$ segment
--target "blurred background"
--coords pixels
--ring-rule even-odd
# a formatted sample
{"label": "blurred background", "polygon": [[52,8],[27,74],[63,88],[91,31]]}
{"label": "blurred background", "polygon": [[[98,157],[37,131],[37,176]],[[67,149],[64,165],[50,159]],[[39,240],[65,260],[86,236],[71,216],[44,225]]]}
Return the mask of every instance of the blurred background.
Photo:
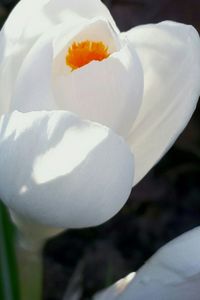
{"label": "blurred background", "polygon": [[[99,289],[103,289],[128,273],[136,270],[159,248],[171,239],[192,228],[199,225],[200,220],[200,112],[199,106],[189,125],[174,146],[155,168],[135,187],[128,202],[118,215],[105,224],[96,228],[80,230],[71,230],[48,242],[44,250],[43,258],[44,266],[44,300],[61,300],[68,286],[78,285],[83,300],[90,299],[91,295]],[[105,4],[108,6],[120,29],[125,30],[141,24],[158,22],[166,19],[192,24],[200,31],[200,0],[104,0]],[[18,2],[13,0],[0,0],[0,21],[2,26],[12,8]]]}

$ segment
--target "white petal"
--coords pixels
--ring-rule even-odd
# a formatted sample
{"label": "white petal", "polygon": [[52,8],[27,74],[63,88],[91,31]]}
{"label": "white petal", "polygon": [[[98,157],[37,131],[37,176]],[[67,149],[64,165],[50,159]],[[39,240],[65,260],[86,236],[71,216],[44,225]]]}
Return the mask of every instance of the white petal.
{"label": "white petal", "polygon": [[103,16],[109,20],[117,30],[116,25],[109,12],[100,0],[88,0],[80,1],[76,0],[72,1],[68,0],[21,0],[10,15],[3,28],[0,35],[0,95],[1,101],[0,110],[0,114],[9,110],[9,107],[15,81],[20,67],[26,55],[40,35],[52,29],[56,25],[63,23],[63,22],[70,28],[77,24],[84,18],[89,19],[96,16]]}
{"label": "white petal", "polygon": [[[61,56],[57,54],[56,42],[61,45],[57,36],[64,36],[68,29],[63,26],[62,28],[58,27],[49,35],[43,35],[28,54],[19,73],[15,88],[13,94],[11,110],[18,110],[25,112],[36,110],[53,110],[58,109],[71,111],[83,118],[98,122],[111,128],[123,136],[127,136],[130,129],[138,113],[141,103],[143,92],[143,73],[140,62],[137,55],[133,49],[130,49],[128,45],[123,46],[120,50],[115,52],[106,60],[99,62],[93,62],[75,71],[71,72],[66,71],[66,74],[62,74],[62,65],[68,71],[65,61],[65,52],[61,51]],[[81,27],[84,33],[80,33],[80,28],[78,27],[79,32],[78,36],[85,34],[87,39],[91,35],[99,36],[100,40],[104,38],[112,50],[121,46],[116,34],[107,22],[101,19],[95,19],[89,22],[84,22]],[[67,42],[67,36],[64,40]],[[62,75],[58,75],[60,71]]]}
{"label": "white petal", "polygon": [[109,20],[110,23],[117,28],[113,19],[105,5],[99,0],[86,0],[82,1],[78,0],[70,1],[72,0],[34,0],[36,1],[28,0],[21,0],[12,12],[9,17],[5,24],[3,29],[3,33],[7,39],[11,42],[19,44],[23,41],[27,43],[31,41],[27,40],[30,39],[35,38],[49,30],[54,26],[62,23],[66,23],[71,27],[77,22],[77,18],[91,19],[91,18],[99,16],[104,17]]}
{"label": "white petal", "polygon": [[136,170],[135,184],[140,180],[167,151],[187,124],[191,116],[195,109],[200,92],[200,42],[198,34],[193,27],[172,22],[165,22],[155,25],[149,25],[137,27],[126,34],[135,47],[143,66],[144,72],[144,100],[138,117],[133,127],[129,137],[129,142],[134,152],[136,163]]}
{"label": "white petal", "polygon": [[[67,43],[65,39],[66,46],[62,52],[55,58],[54,67],[54,93],[58,106],[62,109],[73,111],[82,117],[105,125],[113,129],[121,135],[127,136],[130,129],[138,113],[140,107],[143,94],[143,73],[141,65],[137,55],[133,49],[128,44],[122,45],[124,41],[120,40],[117,35],[106,21],[101,19],[95,19],[84,26],[80,32],[70,38]],[[94,61],[72,72],[66,67],[65,59],[68,49],[74,41],[78,42],[82,40],[93,40],[101,41],[108,46],[111,54],[108,58],[100,62]]]}
{"label": "white petal", "polygon": [[19,2],[19,3],[9,16],[0,34],[0,96],[1,100],[0,109],[0,114],[9,110],[11,98],[16,78],[20,67],[26,55],[34,43],[37,37],[29,31],[28,26],[29,22],[31,22],[31,30],[36,22],[32,22],[31,17],[36,18],[39,8],[39,2],[37,3],[33,1],[31,2],[24,0]]}
{"label": "white petal", "polygon": [[96,293],[92,299],[95,300],[108,300],[121,299],[120,297],[123,291],[127,288],[128,284],[132,281],[136,274],[137,273],[132,272],[125,277],[121,279],[114,284],[107,288],[102,291]]}
{"label": "white petal", "polygon": [[71,74],[71,69],[66,63],[66,57],[69,49],[75,41],[77,43],[84,41],[100,41],[104,43],[108,47],[108,51],[110,54],[119,50],[120,50],[122,42],[119,37],[118,31],[117,33],[108,21],[104,18],[97,17],[86,21],[81,22],[81,23],[73,28],[70,32],[63,26],[63,30],[58,34],[53,43],[54,45],[54,75],[62,75]]}
{"label": "white petal", "polygon": [[143,300],[147,299],[160,300],[198,300],[200,292],[200,226],[184,234],[167,244],[156,253],[136,274],[129,284],[122,292],[118,290],[116,285],[93,299],[100,300],[107,299],[108,291],[110,296],[109,299],[128,300]]}
{"label": "white petal", "polygon": [[[103,3],[99,0],[86,0],[82,1],[78,0],[47,0],[46,3],[47,3],[45,7],[45,13],[47,14],[48,18],[57,23],[58,21],[63,23],[66,19],[67,13],[67,11],[70,11],[78,15],[87,19],[90,19],[94,17],[103,17],[107,19],[112,25],[116,29],[118,28],[117,27],[109,11]],[[36,0],[39,1],[41,0]]]}
{"label": "white petal", "polygon": [[25,59],[19,72],[13,91],[10,108],[11,111],[18,110],[24,112],[39,110],[52,110],[57,109],[52,89],[52,75],[53,53],[52,35],[55,33],[43,36],[37,41]]}
{"label": "white petal", "polygon": [[0,125],[0,197],[8,207],[23,217],[48,226],[71,228],[93,226],[104,222],[118,212],[127,200],[131,190],[133,177],[133,157],[125,142],[108,128],[88,121],[83,121],[69,112],[55,111],[57,112],[45,112],[15,113],[2,117]]}
{"label": "white petal", "polygon": [[200,229],[199,227],[181,236],[169,243],[158,251],[138,272],[132,282],[124,293],[121,299],[132,300],[136,299],[139,300],[145,299],[148,295],[148,299],[177,300],[198,300],[200,291],[200,255],[199,257],[200,249]]}

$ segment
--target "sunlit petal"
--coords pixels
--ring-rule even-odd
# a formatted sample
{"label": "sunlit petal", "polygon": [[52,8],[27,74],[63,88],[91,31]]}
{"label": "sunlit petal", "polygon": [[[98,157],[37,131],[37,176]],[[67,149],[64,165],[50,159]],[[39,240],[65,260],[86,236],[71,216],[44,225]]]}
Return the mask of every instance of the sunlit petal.
{"label": "sunlit petal", "polygon": [[154,165],[165,153],[169,149],[186,125],[195,109],[200,92],[200,86],[199,82],[200,74],[200,42],[199,35],[193,27],[173,22],[164,22],[156,25],[148,25],[137,27],[129,31],[126,35],[135,48],[143,65],[144,73],[144,97],[142,106],[138,117],[131,131],[128,141],[133,149],[136,161],[136,173],[135,184],[139,181]]}
{"label": "sunlit petal", "polygon": [[4,26],[0,34],[0,95],[1,101],[0,110],[0,114],[9,110],[11,98],[17,75],[23,61],[29,51],[40,36],[45,33],[51,30],[56,26],[63,23],[70,29],[81,22],[84,19],[89,19],[93,17],[100,16],[106,17],[117,31],[117,28],[114,21],[105,5],[99,0],[86,0],[82,1],[74,0],[73,1],[67,0],[21,0],[11,13]]}
{"label": "sunlit petal", "polygon": [[45,225],[70,228],[75,227],[84,227],[97,225],[106,221],[119,211],[128,198],[132,185],[134,167],[132,154],[124,141],[108,128],[88,121],[83,121],[71,113],[62,111],[49,112],[15,113],[2,117],[0,125],[0,198],[15,212],[29,219]]}
{"label": "sunlit petal", "polygon": [[149,299],[176,300],[199,300],[200,282],[200,259],[199,255],[200,249],[200,229],[198,226],[197,228],[188,232],[169,243],[158,251],[138,272],[132,282],[122,294],[119,300],[142,300],[148,297]]}
{"label": "sunlit petal", "polygon": [[[82,117],[95,121],[110,127],[123,136],[127,136],[130,129],[138,113],[141,104],[143,93],[143,73],[141,65],[136,52],[131,47],[118,37],[116,32],[110,27],[109,23],[102,19],[95,19],[84,25],[80,31],[70,38],[65,47],[55,59],[54,68],[54,94],[59,107],[72,111],[78,114]],[[79,42],[84,40],[101,41],[108,47],[109,57],[99,62],[93,61],[79,69],[73,71],[64,63],[67,50],[71,45],[75,41]]]}
{"label": "sunlit petal", "polygon": [[[200,284],[200,227],[198,227],[182,235],[164,246],[137,272],[135,276],[131,276],[121,280],[121,282],[125,284],[125,288],[120,289],[117,283],[101,293],[96,295],[93,299],[96,300],[144,300],[148,299],[159,300],[199,300]],[[126,280],[128,283],[126,286]]]}

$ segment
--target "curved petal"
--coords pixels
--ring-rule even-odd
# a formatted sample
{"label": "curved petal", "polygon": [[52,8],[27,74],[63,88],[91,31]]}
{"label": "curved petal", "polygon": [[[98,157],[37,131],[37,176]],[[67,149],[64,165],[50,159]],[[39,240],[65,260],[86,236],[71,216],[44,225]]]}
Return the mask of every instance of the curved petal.
{"label": "curved petal", "polygon": [[[180,236],[163,247],[139,270],[132,282],[124,293],[122,299],[140,300],[141,299],[145,299],[145,295],[151,299],[176,300],[185,300],[189,299],[194,300],[199,300],[200,284],[200,227],[198,227]],[[126,297],[131,294],[135,293],[133,298],[128,298]]]}
{"label": "curved petal", "polygon": [[68,75],[58,77],[55,82],[54,89],[54,93],[58,104],[62,109],[66,109],[75,112],[83,118],[86,118],[103,124],[113,129],[119,134],[125,137],[127,137],[133,123],[137,116],[142,101],[143,89],[143,75],[140,63],[138,59],[137,54],[130,50],[129,46],[124,46],[120,51],[113,54],[106,60],[100,62],[93,62]]}
{"label": "curved petal", "polygon": [[72,228],[92,226],[103,223],[119,211],[126,201],[131,191],[133,176],[133,157],[125,142],[108,128],[88,121],[83,121],[76,116],[68,112],[59,111],[51,112],[37,112],[23,113],[15,112],[2,117],[0,125],[0,197],[8,207],[23,217],[48,226]]}
{"label": "curved petal", "polygon": [[[94,300],[114,299],[121,300],[142,300],[146,299],[165,300],[198,300],[200,291],[200,227],[198,227],[182,235],[164,246],[137,272],[135,277],[129,281],[128,286],[120,291],[116,285],[100,294],[95,297]],[[108,296],[109,294],[109,298],[105,298]]]}
{"label": "curved petal", "polygon": [[[128,284],[132,281],[136,274],[137,273],[132,272],[125,277],[119,280],[114,284],[107,288],[95,294],[92,299],[95,300],[119,300],[122,298],[120,298],[123,291],[127,288]],[[128,300],[128,299],[129,298],[125,299]],[[132,300],[132,298],[130,299]]]}
{"label": "curved petal", "polygon": [[11,42],[15,42],[20,43],[26,38],[25,42],[28,43],[27,39],[31,39],[39,36],[48,30],[52,29],[53,26],[65,23],[71,28],[76,22],[77,18],[91,19],[91,18],[100,16],[108,19],[111,24],[117,28],[113,19],[105,5],[99,0],[86,0],[82,1],[78,0],[71,1],[71,0],[21,0],[16,6],[10,15],[3,28],[3,32],[8,40]]}
{"label": "curved petal", "polygon": [[[83,118],[98,122],[111,128],[121,135],[127,136],[130,129],[138,113],[141,104],[143,93],[143,73],[141,65],[136,52],[128,44],[121,40],[109,24],[104,19],[96,18],[84,25],[77,34],[72,35],[68,42],[64,38],[66,46],[55,59],[53,76],[54,82],[54,93],[58,106],[62,109],[73,111]],[[96,40],[101,41],[108,46],[110,55],[108,58],[101,61],[93,61],[86,65],[72,72],[66,65],[65,60],[66,53],[73,42],[81,41],[84,40]]]}
{"label": "curved petal", "polygon": [[[49,35],[43,35],[28,54],[20,70],[14,91],[12,101],[11,110],[18,110],[25,112],[36,110],[53,110],[58,109],[71,111],[77,114],[82,118],[98,122],[113,129],[121,135],[127,136],[130,129],[138,113],[141,103],[143,92],[143,73],[140,62],[136,53],[127,45],[123,46],[120,50],[115,52],[106,60],[99,62],[93,62],[75,71],[63,73],[59,63],[63,64],[63,68],[67,68],[64,54],[59,56],[55,44],[60,44],[58,37],[62,31],[65,36],[66,29],[64,25],[63,28],[57,27],[54,32]],[[107,39],[109,43],[110,47],[114,49],[115,43],[118,50],[120,42],[117,37],[116,34],[105,20],[95,18],[88,22],[84,22],[79,30],[85,31],[86,39],[91,34],[99,35],[103,39]],[[55,71],[55,65],[59,71]]]}
{"label": "curved petal", "polygon": [[32,1],[31,3],[25,0],[21,0],[12,12],[8,18],[0,34],[0,99],[1,97],[0,114],[1,114],[9,110],[10,103],[16,78],[24,58],[34,43],[38,36],[30,32],[26,33],[30,28],[28,30],[28,24],[31,19],[31,26],[38,23],[36,21],[32,23],[31,16],[37,20],[36,16],[39,10],[39,3]]}
{"label": "curved petal", "polygon": [[45,35],[40,38],[34,46],[26,57],[19,72],[12,95],[10,107],[10,111],[18,110],[19,111],[24,112],[44,110],[54,110],[58,108],[55,101],[52,89],[52,75],[53,53],[53,46],[52,41],[54,32],[49,35]]}
{"label": "curved petal", "polygon": [[56,23],[62,21],[62,22],[66,20],[66,15],[67,10],[69,10],[75,14],[76,14],[87,19],[90,19],[94,17],[103,17],[107,19],[117,31],[119,31],[114,20],[111,15],[109,11],[103,3],[99,0],[83,0],[85,1],[76,0],[70,1],[72,0],[47,0],[45,7],[44,5],[44,10],[49,19],[53,20]]}
{"label": "curved petal", "polygon": [[119,36],[118,32],[115,31],[109,22],[104,18],[100,17],[96,17],[89,20],[85,20],[81,22],[79,26],[75,26],[72,30],[68,31],[64,25],[62,30],[60,30],[59,34],[55,38],[53,42],[54,46],[54,72],[56,76],[62,75],[71,74],[71,69],[66,63],[66,56],[70,47],[71,47],[74,42],[77,43],[84,41],[99,41],[103,42],[108,49],[108,53],[111,54],[117,51],[119,51],[122,46],[122,42]]}
{"label": "curved petal", "polygon": [[4,112],[8,111],[15,81],[20,67],[26,55],[39,37],[44,33],[51,30],[56,25],[63,23],[67,25],[69,29],[75,25],[80,23],[82,19],[89,19],[96,16],[103,16],[111,22],[115,28],[117,28],[109,12],[100,0],[88,0],[80,1],[76,0],[72,1],[68,0],[21,0],[10,15],[3,28],[0,35],[0,94],[0,98],[3,99],[0,106],[0,114]]}
{"label": "curved petal", "polygon": [[200,40],[198,34],[193,27],[172,22],[163,22],[156,25],[149,25],[138,27],[126,33],[127,37],[135,47],[143,66],[144,72],[144,97],[142,106],[138,117],[131,131],[128,141],[133,150],[136,162],[136,171],[135,184],[146,174],[171,146],[187,124],[191,116],[195,109],[200,92]]}

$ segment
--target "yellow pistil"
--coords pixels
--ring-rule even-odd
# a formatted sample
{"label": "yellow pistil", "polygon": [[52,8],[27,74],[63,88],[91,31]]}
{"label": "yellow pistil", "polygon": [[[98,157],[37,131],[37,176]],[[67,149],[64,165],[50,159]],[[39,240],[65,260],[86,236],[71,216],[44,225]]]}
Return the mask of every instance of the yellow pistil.
{"label": "yellow pistil", "polygon": [[109,57],[110,53],[108,52],[108,48],[104,43],[100,41],[98,42],[86,40],[87,41],[78,42],[74,42],[70,48],[69,47],[68,52],[66,56],[66,64],[70,67],[71,67],[72,71],[82,67],[86,65],[92,61],[101,61]]}

